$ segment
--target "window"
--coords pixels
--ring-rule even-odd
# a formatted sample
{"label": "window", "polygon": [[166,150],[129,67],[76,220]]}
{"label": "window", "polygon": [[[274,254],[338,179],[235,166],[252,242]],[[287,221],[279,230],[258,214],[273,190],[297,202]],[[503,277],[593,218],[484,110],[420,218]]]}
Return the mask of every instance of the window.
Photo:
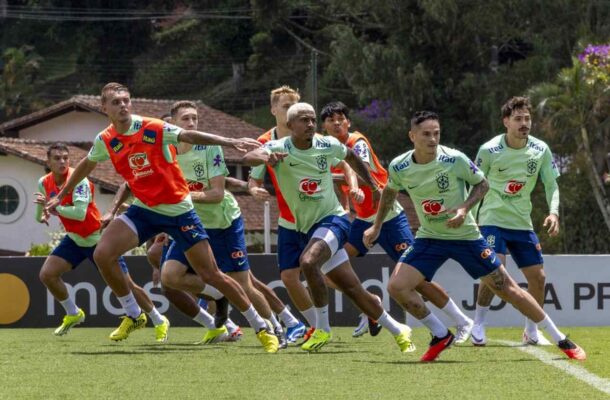
{"label": "window", "polygon": [[26,197],[25,192],[21,184],[17,181],[11,178],[4,178],[0,177],[0,223],[5,223],[3,224],[11,223],[19,219],[25,210],[26,206]]}
{"label": "window", "polygon": [[0,186],[0,214],[5,215],[10,215],[14,213],[18,207],[19,203],[19,196],[17,190],[13,186],[5,185]]}

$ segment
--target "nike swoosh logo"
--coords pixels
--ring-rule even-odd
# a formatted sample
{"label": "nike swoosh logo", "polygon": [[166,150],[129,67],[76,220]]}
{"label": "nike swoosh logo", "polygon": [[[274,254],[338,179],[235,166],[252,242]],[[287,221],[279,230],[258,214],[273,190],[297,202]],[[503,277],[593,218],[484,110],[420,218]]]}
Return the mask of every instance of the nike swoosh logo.
{"label": "nike swoosh logo", "polygon": [[244,260],[240,262],[238,262],[239,267],[240,266],[242,265],[247,261]]}
{"label": "nike swoosh logo", "polygon": [[410,190],[411,189],[413,189],[419,186],[420,185],[416,185],[414,186],[410,186],[406,187]]}
{"label": "nike swoosh logo", "polygon": [[300,165],[300,163],[295,163],[289,162],[289,165],[292,167]]}
{"label": "nike swoosh logo", "polygon": [[505,169],[498,168],[499,173],[500,172],[503,172],[507,170],[509,168],[503,168]]}
{"label": "nike swoosh logo", "polygon": [[482,342],[482,338],[478,338],[474,335],[471,334],[471,336],[474,341],[475,342],[479,343]]}

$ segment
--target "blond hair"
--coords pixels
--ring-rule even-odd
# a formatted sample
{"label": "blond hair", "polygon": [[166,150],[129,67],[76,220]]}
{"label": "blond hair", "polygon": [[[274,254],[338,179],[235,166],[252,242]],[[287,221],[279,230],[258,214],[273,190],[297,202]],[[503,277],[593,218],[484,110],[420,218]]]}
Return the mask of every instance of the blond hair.
{"label": "blond hair", "polygon": [[129,93],[129,89],[125,85],[118,83],[114,82],[110,82],[103,87],[101,93],[101,103],[104,104],[108,99],[108,92],[119,92],[124,91],[128,93]]}
{"label": "blond hair", "polygon": [[270,93],[270,102],[272,106],[276,104],[279,100],[282,95],[287,95],[293,97],[297,102],[300,100],[300,96],[299,92],[286,85],[273,89]]}
{"label": "blond hair", "polygon": [[295,118],[301,113],[306,112],[310,112],[314,114],[315,116],[315,111],[312,105],[308,104],[309,103],[299,102],[301,103],[296,103],[291,106],[290,107],[287,112],[287,121],[291,121]]}

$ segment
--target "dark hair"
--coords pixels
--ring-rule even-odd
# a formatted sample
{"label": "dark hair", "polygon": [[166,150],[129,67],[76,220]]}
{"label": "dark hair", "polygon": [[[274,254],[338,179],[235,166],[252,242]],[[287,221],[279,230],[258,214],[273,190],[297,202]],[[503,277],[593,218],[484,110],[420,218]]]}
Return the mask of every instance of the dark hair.
{"label": "dark hair", "polygon": [[335,101],[327,104],[322,108],[320,115],[321,121],[323,121],[327,118],[335,114],[343,114],[346,119],[349,119],[349,108],[345,104],[340,101]]}
{"label": "dark hair", "polygon": [[69,150],[67,146],[63,143],[57,143],[50,145],[47,150],[47,159],[50,159],[51,153],[53,150],[58,151],[64,151],[68,153],[69,153]]}
{"label": "dark hair", "polygon": [[439,121],[439,116],[435,112],[429,111],[416,111],[413,115],[410,121],[411,128],[412,128],[422,123],[427,120],[434,120]]}
{"label": "dark hair", "polygon": [[125,85],[118,83],[114,82],[110,82],[103,87],[101,93],[101,103],[104,104],[108,100],[108,96],[107,93],[111,91],[115,92],[119,92],[124,91],[129,93],[129,89]]}
{"label": "dark hair", "polygon": [[509,99],[501,108],[502,118],[510,117],[515,109],[519,109],[526,108],[531,113],[531,106],[529,98],[520,96],[516,96]]}
{"label": "dark hair", "polygon": [[194,102],[186,100],[181,100],[183,101],[178,101],[173,104],[172,105],[170,111],[171,116],[173,119],[176,115],[179,109],[184,108],[192,108],[196,110],[197,110],[197,106]]}

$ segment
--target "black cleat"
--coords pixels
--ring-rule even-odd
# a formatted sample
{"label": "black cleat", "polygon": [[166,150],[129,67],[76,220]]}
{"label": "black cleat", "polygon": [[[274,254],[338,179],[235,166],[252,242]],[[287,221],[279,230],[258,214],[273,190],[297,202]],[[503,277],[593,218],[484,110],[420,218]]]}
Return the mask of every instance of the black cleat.
{"label": "black cleat", "polygon": [[374,320],[369,317],[368,318],[369,334],[374,337],[378,335],[382,328],[382,326],[377,322],[379,321]]}
{"label": "black cleat", "polygon": [[217,329],[225,325],[225,324],[228,319],[228,309],[229,303],[225,296],[220,299],[215,300],[216,304],[216,311],[214,317],[214,322]]}
{"label": "black cleat", "polygon": [[285,333],[281,327],[274,329],[274,333],[275,335],[278,339],[279,345],[279,349],[286,349],[288,345],[288,344]]}

